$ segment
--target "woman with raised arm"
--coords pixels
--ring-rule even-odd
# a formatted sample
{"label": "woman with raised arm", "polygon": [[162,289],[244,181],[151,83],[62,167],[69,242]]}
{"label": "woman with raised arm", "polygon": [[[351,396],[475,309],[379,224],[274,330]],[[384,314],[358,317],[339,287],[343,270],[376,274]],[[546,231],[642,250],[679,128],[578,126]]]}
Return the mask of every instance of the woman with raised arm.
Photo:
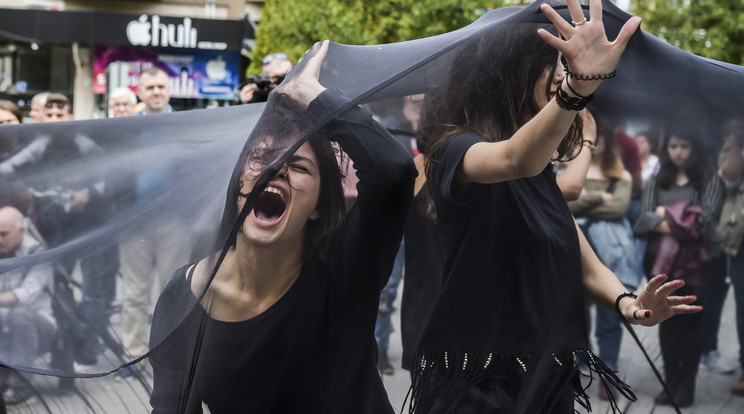
{"label": "woman with raised arm", "polygon": [[447,77],[436,90],[427,91],[424,130],[431,137],[426,174],[447,255],[442,291],[422,336],[416,356],[411,410],[417,413],[572,413],[575,396],[582,405],[590,404],[579,377],[579,362],[600,376],[604,387],[614,385],[631,398],[630,390],[588,350],[584,304],[584,295],[633,323],[651,326],[677,313],[697,312],[702,308],[690,305],[696,298],[668,296],[683,283],[658,276],[649,281],[648,291],[635,298],[599,260],[578,228],[557,185],[550,161],[561,156],[580,139],[577,112],[583,109],[603,80],[611,77],[627,43],[641,21],[635,16],[626,22],[613,42],[606,39],[600,0],[591,0],[587,19],[577,0],[567,1],[573,25],[544,3],[540,8],[563,37],[559,37],[551,25],[514,24],[462,46]]}
{"label": "woman with raised arm", "polygon": [[[272,93],[261,120],[253,131],[236,166],[228,191],[222,228],[229,230],[236,219],[240,222],[226,253],[209,284],[215,258],[207,258],[186,266],[172,276],[157,305],[154,317],[152,347],[166,334],[167,338],[154,352],[151,359],[154,370],[153,413],[200,413],[204,404],[213,413],[393,413],[392,408],[376,368],[375,324],[380,292],[390,273],[412,201],[415,166],[403,147],[364,110],[355,106],[336,116],[295,151],[261,191],[247,216],[241,211],[268,167],[309,131],[350,101],[337,90],[324,88],[317,79],[329,45],[327,41],[312,48],[303,65],[293,69],[294,76]],[[333,141],[352,159],[359,179],[357,201],[346,214],[340,170]],[[169,335],[170,314],[186,296],[199,300],[190,316]]]}

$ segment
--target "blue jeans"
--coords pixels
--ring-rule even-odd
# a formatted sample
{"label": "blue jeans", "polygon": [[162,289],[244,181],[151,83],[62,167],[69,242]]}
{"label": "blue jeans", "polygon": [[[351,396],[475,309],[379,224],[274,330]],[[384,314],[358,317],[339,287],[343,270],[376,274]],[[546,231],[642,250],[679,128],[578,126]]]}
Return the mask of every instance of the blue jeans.
{"label": "blue jeans", "polygon": [[404,243],[402,242],[395,259],[393,269],[387,284],[381,292],[380,301],[375,327],[375,337],[379,351],[387,353],[389,347],[389,338],[391,331],[391,316],[393,308],[393,304],[397,295],[397,290],[402,277],[404,266]]}
{"label": "blue jeans", "polygon": [[596,316],[595,335],[599,350],[599,358],[612,370],[617,372],[617,363],[619,355],[621,342],[622,338],[623,330],[619,317],[615,312],[607,310],[599,306],[596,306]]}
{"label": "blue jeans", "polygon": [[739,362],[744,369],[744,252],[744,248],[740,248],[738,254],[730,259],[730,277],[734,292],[736,312],[736,322],[739,344]]}

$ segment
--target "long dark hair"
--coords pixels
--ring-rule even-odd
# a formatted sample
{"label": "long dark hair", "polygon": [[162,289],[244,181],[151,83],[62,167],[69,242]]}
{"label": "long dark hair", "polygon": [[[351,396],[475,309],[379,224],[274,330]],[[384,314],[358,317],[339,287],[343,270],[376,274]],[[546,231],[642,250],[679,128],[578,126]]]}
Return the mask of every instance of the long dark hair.
{"label": "long dark hair", "polygon": [[[443,84],[431,91],[427,91],[422,120],[422,133],[429,146],[428,155],[432,155],[445,140],[460,132],[469,131],[480,134],[489,141],[495,142],[508,139],[542,109],[534,97],[534,86],[548,71],[552,76],[556,69],[558,52],[542,40],[536,33],[538,26],[557,34],[553,25],[533,24],[508,25],[508,26],[477,38],[464,45],[453,61],[449,74]],[[580,138],[580,129],[574,124],[558,150],[561,158]],[[549,93],[550,83],[545,90],[546,98]]]}
{"label": "long dark hair", "polygon": [[[543,28],[557,35],[557,31],[552,24],[516,24],[507,25],[476,38],[463,45],[453,60],[449,74],[442,84],[427,92],[422,117],[421,140],[427,143],[425,172],[429,179],[432,159],[439,147],[456,134],[462,132],[475,132],[492,142],[507,140],[540,111],[541,107],[535,98],[535,85],[547,72],[552,80],[557,66],[558,52],[536,34],[538,28]],[[581,140],[581,119],[576,115],[576,119],[558,148],[558,159],[562,158]],[[545,100],[549,100],[550,82],[545,87]],[[430,202],[429,214],[434,215],[433,207]],[[431,194],[430,183],[426,189]]]}
{"label": "long dark hair", "polygon": [[599,156],[598,164],[603,175],[608,178],[622,179],[625,171],[619,147],[612,124],[604,117],[597,114],[593,114],[595,120],[597,132],[597,143],[602,139],[604,146],[604,150]]}
{"label": "long dark hair", "polygon": [[715,171],[713,163],[710,157],[702,146],[700,140],[701,138],[686,130],[676,129],[671,129],[665,136],[664,143],[660,152],[659,150],[660,165],[656,180],[657,185],[665,189],[669,188],[675,183],[678,170],[678,168],[672,161],[669,156],[668,147],[669,141],[674,137],[681,139],[690,143],[691,147],[690,157],[684,169],[684,171],[693,187],[700,192]]}
{"label": "long dark hair", "polygon": [[[240,213],[237,208],[241,185],[241,177],[247,167],[247,161],[271,152],[271,162],[265,165],[266,168],[301,137],[308,133],[315,123],[313,119],[306,109],[286,94],[273,93],[258,123],[250,135],[234,168],[229,185],[217,243],[223,243],[231,233],[234,223]],[[317,157],[320,176],[320,190],[317,208],[321,216],[316,220],[307,221],[304,239],[304,258],[313,257],[323,261],[327,260],[328,252],[334,233],[340,226],[346,213],[342,180],[344,176],[339,165],[343,157],[342,153],[334,147],[321,130],[310,137],[307,141]],[[271,149],[259,148],[261,142],[270,142]],[[258,175],[266,173],[258,170]],[[234,238],[229,241],[234,245]]]}

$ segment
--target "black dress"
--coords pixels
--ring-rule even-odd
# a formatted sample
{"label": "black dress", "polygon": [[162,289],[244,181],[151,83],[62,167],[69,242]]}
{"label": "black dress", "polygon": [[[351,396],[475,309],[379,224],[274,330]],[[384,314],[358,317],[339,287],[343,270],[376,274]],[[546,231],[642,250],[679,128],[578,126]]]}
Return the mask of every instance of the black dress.
{"label": "black dress", "polygon": [[462,133],[448,140],[434,155],[430,176],[439,227],[447,253],[442,290],[423,334],[415,360],[413,406],[416,413],[467,412],[474,399],[493,400],[489,408],[511,406],[515,412],[572,412],[572,396],[581,396],[580,403],[587,404],[588,398],[579,384],[577,361],[581,360],[605,380],[620,384],[597,358],[588,352],[579,240],[573,218],[557,185],[551,165],[536,176],[487,185],[471,184],[466,195],[453,195],[455,173],[469,147],[485,139],[474,133]]}
{"label": "black dress", "polygon": [[412,370],[413,355],[418,345],[419,339],[441,289],[442,271],[446,254],[443,248],[435,221],[423,213],[426,206],[426,194],[422,191],[414,197],[414,205],[407,223],[405,233],[405,278],[401,302],[401,311],[402,367],[408,370]]}
{"label": "black dress", "polygon": [[[235,322],[218,321],[209,317],[201,306],[196,306],[185,322],[152,354],[151,360],[154,370],[154,388],[151,398],[154,413],[174,413],[184,404],[186,413],[201,412],[202,401],[208,405],[212,413],[393,413],[392,408],[376,368],[376,351],[374,328],[380,291],[387,281],[400,243],[406,218],[410,209],[416,171],[411,159],[397,141],[373,121],[369,113],[354,106],[324,127],[332,140],[338,141],[354,162],[359,180],[357,202],[349,212],[333,243],[327,264],[315,259],[306,259],[299,277],[285,295],[264,313],[247,321]],[[158,302],[153,321],[153,332],[167,332],[169,309],[182,303],[195,300],[184,268],[172,276]],[[323,93],[309,106],[318,119],[347,102],[333,90]],[[202,350],[194,349],[194,338],[198,335],[200,323],[204,323]],[[186,386],[187,374],[196,360],[193,384]],[[152,347],[160,340],[152,337]]]}

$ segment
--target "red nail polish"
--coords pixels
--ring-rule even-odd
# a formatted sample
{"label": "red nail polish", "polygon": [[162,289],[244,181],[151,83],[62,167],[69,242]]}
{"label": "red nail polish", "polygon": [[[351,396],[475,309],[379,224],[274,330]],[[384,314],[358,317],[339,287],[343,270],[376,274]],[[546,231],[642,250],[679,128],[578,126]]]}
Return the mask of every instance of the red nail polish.
{"label": "red nail polish", "polygon": [[645,313],[645,317],[647,318],[650,317],[651,313],[650,309],[649,311],[648,309]]}

